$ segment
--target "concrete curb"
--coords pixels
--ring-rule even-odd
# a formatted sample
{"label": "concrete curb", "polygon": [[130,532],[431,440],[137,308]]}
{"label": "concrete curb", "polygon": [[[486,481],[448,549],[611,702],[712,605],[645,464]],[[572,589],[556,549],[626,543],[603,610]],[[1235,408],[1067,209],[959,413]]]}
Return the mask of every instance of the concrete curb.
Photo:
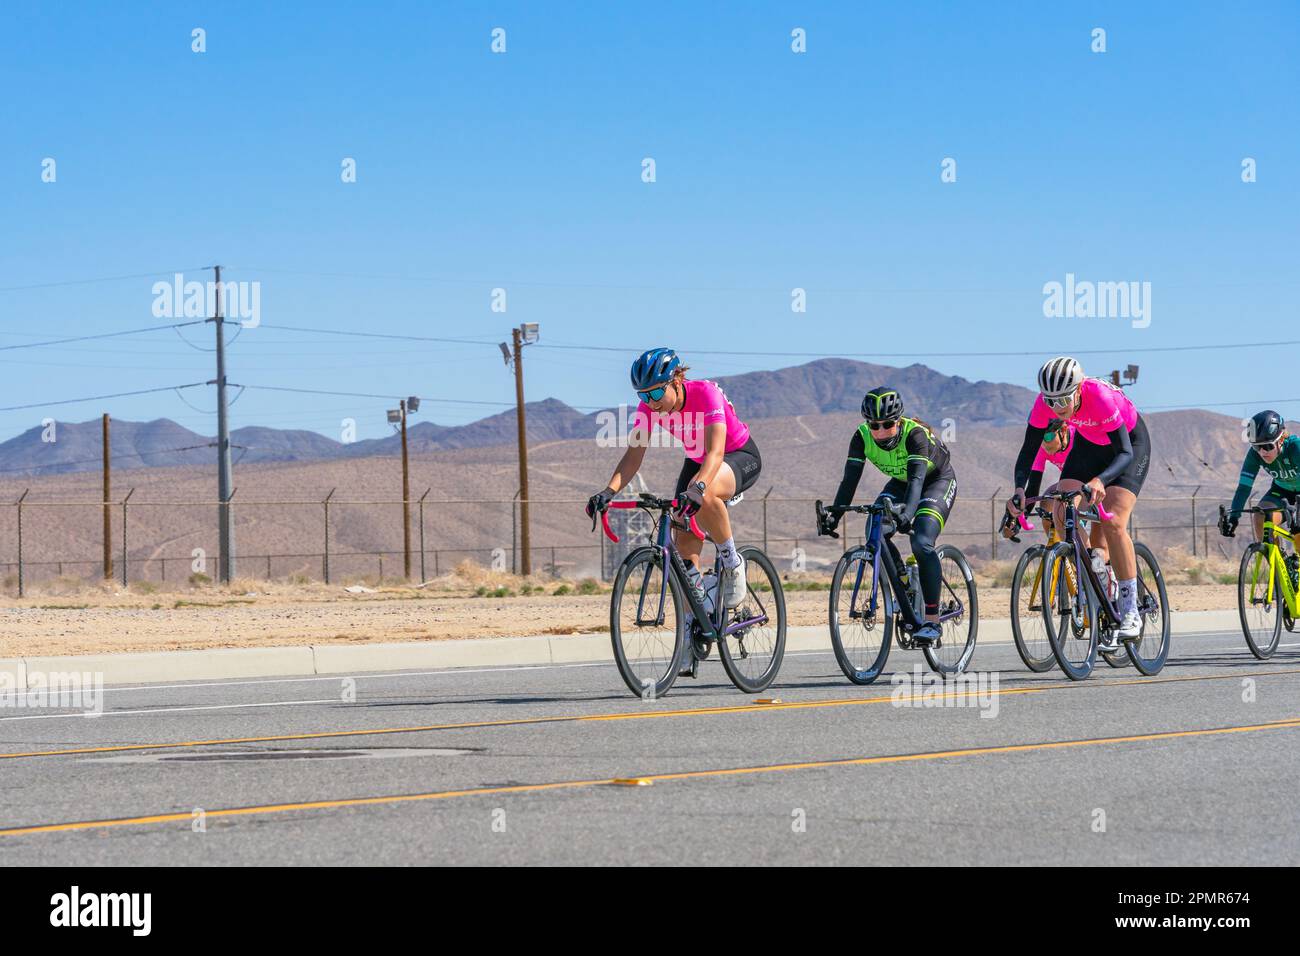
{"label": "concrete curb", "polygon": [[[181,681],[354,674],[370,671],[565,664],[611,661],[610,636],[607,632],[579,635],[518,637],[355,645],[344,644],[0,659],[0,682],[12,681],[12,687],[28,687],[33,672],[86,672],[102,674],[104,684],[142,684]],[[1174,612],[1174,636],[1240,629],[1237,610]],[[798,626],[787,630],[787,651],[830,651],[829,635],[825,626]],[[1012,639],[1009,619],[980,621],[978,640],[980,645],[1009,643]]]}

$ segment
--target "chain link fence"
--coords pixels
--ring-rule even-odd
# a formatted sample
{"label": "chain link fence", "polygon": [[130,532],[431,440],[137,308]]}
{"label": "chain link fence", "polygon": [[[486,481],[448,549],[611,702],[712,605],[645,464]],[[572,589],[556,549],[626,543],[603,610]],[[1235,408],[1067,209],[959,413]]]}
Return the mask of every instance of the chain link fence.
{"label": "chain link fence", "polygon": [[[58,578],[181,585],[214,579],[218,567],[216,502],[123,499],[113,503],[36,500],[26,496],[0,508],[0,572],[6,592],[21,594],[28,586]],[[401,500],[344,500],[324,496],[316,500],[232,501],[237,578],[303,583],[399,580],[407,578]],[[497,571],[514,572],[521,566],[518,500],[430,500],[427,496],[410,502],[410,580],[423,581],[439,577],[466,560]],[[531,565],[541,573],[562,578],[611,578],[628,549],[651,539],[654,521],[641,511],[610,512],[620,543],[609,542],[583,513],[584,499],[531,500]],[[863,517],[847,515],[839,540],[816,536],[813,499],[751,493],[731,511],[738,543],[762,546],[782,572],[828,572],[845,548],[862,541]],[[1179,547],[1195,558],[1236,558],[1250,536],[1248,530],[1229,541],[1217,535],[1218,500],[1206,496],[1169,498],[1143,496],[1131,525],[1131,533],[1157,550]],[[975,562],[1012,560],[1023,547],[999,537],[1003,495],[958,499],[940,539],[957,544]],[[110,545],[106,563],[103,545],[106,511]]]}

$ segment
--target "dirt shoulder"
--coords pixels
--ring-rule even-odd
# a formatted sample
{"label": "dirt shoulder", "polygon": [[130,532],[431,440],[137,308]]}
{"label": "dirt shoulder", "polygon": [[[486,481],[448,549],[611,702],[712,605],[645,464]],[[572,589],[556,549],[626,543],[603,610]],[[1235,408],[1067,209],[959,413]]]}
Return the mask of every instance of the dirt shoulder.
{"label": "dirt shoulder", "polygon": [[[497,636],[592,633],[608,630],[609,593],[590,581],[585,588],[596,593],[579,594],[572,582],[521,583],[515,578],[503,584],[485,575],[481,581],[447,577],[424,587],[386,586],[350,591],[338,586],[252,583],[165,592],[115,588],[111,585],[69,587],[21,599],[0,597],[0,657],[9,657],[227,648],[449,640]],[[1230,609],[1236,606],[1235,586],[1214,584],[1169,586],[1170,604],[1175,611]],[[790,590],[786,594],[790,625],[822,625],[827,618],[827,590]],[[1009,612],[1009,589],[982,585],[979,591],[981,620],[1005,619]]]}

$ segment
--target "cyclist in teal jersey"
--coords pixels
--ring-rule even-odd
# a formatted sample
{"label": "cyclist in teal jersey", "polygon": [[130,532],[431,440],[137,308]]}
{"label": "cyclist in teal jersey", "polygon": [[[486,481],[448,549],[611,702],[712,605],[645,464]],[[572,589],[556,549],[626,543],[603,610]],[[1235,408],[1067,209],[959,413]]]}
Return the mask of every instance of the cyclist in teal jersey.
{"label": "cyclist in teal jersey", "polygon": [[[1238,485],[1227,516],[1220,529],[1225,536],[1231,536],[1235,531],[1243,508],[1261,467],[1272,477],[1272,484],[1259,502],[1261,507],[1280,506],[1281,501],[1295,506],[1300,495],[1300,437],[1289,434],[1281,416],[1273,410],[1264,410],[1251,419],[1247,437],[1250,443],[1242,468]],[[1265,518],[1264,514],[1256,513],[1254,519],[1256,538],[1261,538]],[[1274,523],[1281,523],[1280,511],[1268,515]]]}
{"label": "cyclist in teal jersey", "polygon": [[[867,460],[890,477],[877,499],[877,504],[886,500],[902,504],[895,523],[895,532],[911,533],[911,547],[919,570],[925,609],[923,626],[912,636],[920,643],[930,643],[942,636],[938,613],[942,582],[941,564],[936,551],[936,541],[950,513],[956,495],[956,476],[951,466],[949,451],[931,427],[917,419],[904,417],[902,399],[893,388],[879,387],[867,393],[862,404],[863,421],[852,437],[842,480],[833,503],[838,506],[851,504]],[[897,565],[903,568],[903,561],[889,533],[884,539]],[[834,531],[841,517],[836,514],[827,516],[822,527],[827,531]]]}

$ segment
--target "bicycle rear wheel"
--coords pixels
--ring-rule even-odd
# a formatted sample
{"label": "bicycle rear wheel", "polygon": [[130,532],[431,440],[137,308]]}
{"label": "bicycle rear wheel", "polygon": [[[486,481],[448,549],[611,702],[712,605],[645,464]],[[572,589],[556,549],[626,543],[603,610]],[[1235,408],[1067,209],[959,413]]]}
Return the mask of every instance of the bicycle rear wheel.
{"label": "bicycle rear wheel", "polygon": [[1170,613],[1163,576],[1155,556],[1145,544],[1135,543],[1134,548],[1137,565],[1137,607],[1142,619],[1142,631],[1138,638],[1124,640],[1129,658],[1140,673],[1146,676],[1153,676],[1161,671],[1167,660],[1171,643]]}
{"label": "bicycle rear wheel", "polygon": [[1045,571],[1044,555],[1048,549],[1039,543],[1022,552],[1013,575],[1011,585],[1011,625],[1016,648],[1022,660],[1031,671],[1040,673],[1051,669],[1056,662],[1048,633],[1042,598],[1041,578]]}
{"label": "bicycle rear wheel", "polygon": [[621,676],[633,694],[644,699],[653,699],[664,696],[676,680],[687,644],[683,597],[675,575],[665,573],[663,554],[658,548],[644,547],[631,553],[619,568],[612,592],[610,628],[614,656]]}
{"label": "bicycle rear wheel", "polygon": [[945,676],[959,674],[966,670],[975,650],[978,626],[978,598],[973,574],[962,552],[954,546],[945,544],[937,548],[941,569],[941,584],[939,610],[942,620],[943,635],[937,646],[929,645],[923,647],[923,652],[932,669]]}
{"label": "bicycle rear wheel", "polygon": [[1069,542],[1061,542],[1046,554],[1047,569],[1042,582],[1042,602],[1048,613],[1045,618],[1054,655],[1061,668],[1070,679],[1078,681],[1089,677],[1095,664],[1098,635],[1096,606],[1089,579],[1077,575],[1075,548]]}
{"label": "bicycle rear wheel", "polygon": [[[1253,655],[1262,660],[1270,659],[1280,642],[1282,620],[1281,615],[1283,600],[1280,585],[1273,573],[1268,551],[1259,543],[1251,543],[1245,551],[1239,567],[1238,588],[1239,615],[1246,642]],[[1273,584],[1271,598],[1269,594],[1270,578]]]}
{"label": "bicycle rear wheel", "polygon": [[892,593],[888,581],[882,581],[875,612],[868,614],[874,581],[874,564],[861,550],[846,552],[837,564],[831,586],[829,608],[829,624],[832,646],[842,672],[853,684],[864,685],[872,683],[879,677],[889,656],[894,619]]}
{"label": "bicycle rear wheel", "polygon": [[779,671],[783,658],[786,636],[786,612],[783,590],[779,575],[765,554],[757,548],[747,547],[739,550],[746,563],[747,590],[744,598],[736,608],[728,610],[724,616],[724,627],[743,621],[754,620],[761,621],[719,638],[718,645],[721,661],[726,672],[737,688],[747,693],[758,693],[770,686]]}

